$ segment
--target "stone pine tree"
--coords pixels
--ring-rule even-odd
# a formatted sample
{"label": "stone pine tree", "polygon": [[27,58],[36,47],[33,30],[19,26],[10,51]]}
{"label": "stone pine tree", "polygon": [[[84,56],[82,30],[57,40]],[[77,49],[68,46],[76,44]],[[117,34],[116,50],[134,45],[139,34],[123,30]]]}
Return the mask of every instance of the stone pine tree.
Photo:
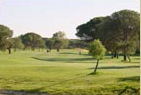
{"label": "stone pine tree", "polygon": [[96,73],[98,66],[100,58],[101,60],[104,56],[106,51],[105,47],[104,47],[99,39],[98,39],[94,40],[94,41],[90,43],[89,50],[89,54],[93,56],[92,57],[96,59],[97,61],[94,71],[94,73]]}
{"label": "stone pine tree", "polygon": [[114,35],[115,35],[117,36],[113,38],[121,39],[117,42],[120,42],[118,43],[119,45],[117,46],[121,48],[118,48],[122,51],[123,57],[123,61],[128,61],[126,60],[127,58],[125,57],[128,57],[129,61],[131,61],[129,56],[127,55],[134,54],[135,52],[135,50],[137,46],[136,44],[138,40],[140,33],[140,14],[137,12],[130,10],[123,10],[116,12],[111,15],[111,20],[115,22],[113,23],[114,27],[116,27],[115,32],[117,31],[118,34],[113,33],[112,37]]}
{"label": "stone pine tree", "polygon": [[96,39],[100,39],[107,50],[107,51],[111,52],[112,58],[115,57],[119,58],[118,57],[119,53],[122,53],[123,57],[123,61],[127,61],[127,57],[131,62],[130,55],[131,55],[135,53],[137,49],[140,50],[140,45],[138,44],[140,41],[140,13],[136,12],[137,11],[127,10],[120,10],[122,11],[115,12],[109,16],[103,17],[97,17],[92,19],[88,22],[78,26],[76,29],[77,31],[76,36],[77,36],[83,40],[87,42],[91,42]]}
{"label": "stone pine tree", "polygon": [[9,52],[10,55],[11,53],[11,49],[13,45],[13,41],[12,38],[13,32],[9,27],[2,25],[0,25],[0,50],[6,50],[6,48]]}
{"label": "stone pine tree", "polygon": [[111,53],[111,58],[113,58],[117,57],[118,58],[119,49],[118,44],[121,39],[120,40],[120,35],[118,29],[120,28],[118,27],[117,26],[118,21],[115,20],[117,19],[113,19],[109,16],[106,16],[108,17],[105,17],[105,19],[101,24],[99,27],[99,31],[98,34],[99,32],[99,37],[98,38],[100,39],[107,50],[108,51],[112,52]]}
{"label": "stone pine tree", "polygon": [[28,32],[30,33],[26,33],[26,34],[21,36],[22,42],[24,45],[24,49],[28,48],[26,47],[31,47],[31,51],[32,49],[34,52],[35,48],[36,48],[40,46],[41,45],[42,37],[40,35],[33,32]]}
{"label": "stone pine tree", "polygon": [[99,26],[105,18],[106,17],[96,17],[92,19],[86,23],[82,24],[78,26],[77,25],[76,32],[77,30],[76,36],[82,39],[83,40],[87,41],[88,42],[92,42],[93,40],[99,38],[97,36],[99,35],[97,35],[99,32]]}

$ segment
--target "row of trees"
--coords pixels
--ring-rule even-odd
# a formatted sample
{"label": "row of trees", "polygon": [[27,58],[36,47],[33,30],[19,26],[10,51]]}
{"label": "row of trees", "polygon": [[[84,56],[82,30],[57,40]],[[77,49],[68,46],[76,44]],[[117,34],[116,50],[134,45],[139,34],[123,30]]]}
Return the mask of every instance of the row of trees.
{"label": "row of trees", "polygon": [[22,50],[30,49],[34,51],[36,48],[41,49],[39,48],[44,48],[48,47],[48,48],[50,52],[52,47],[53,47],[57,49],[58,52],[59,50],[59,49],[67,46],[68,42],[68,41],[65,37],[65,33],[61,32],[60,31],[54,34],[53,33],[53,38],[49,39],[51,40],[45,39],[44,39],[38,34],[31,32],[25,34],[18,37],[12,38],[13,31],[8,28],[7,26],[1,25],[0,26],[0,50],[4,50],[3,51],[7,49],[9,51],[9,55],[11,53],[11,49],[13,48],[15,52],[18,49],[24,49]]}
{"label": "row of trees", "polygon": [[18,37],[13,38],[12,35],[13,35],[13,31],[8,28],[7,26],[1,25],[0,26],[0,50],[6,51],[5,50],[7,49],[9,51],[9,55],[11,53],[11,49],[14,49],[15,52],[17,49],[24,49],[22,50],[30,49],[34,51],[37,47],[40,51],[40,49],[46,49],[47,47],[47,51],[50,52],[51,52],[52,47],[53,49],[57,49],[58,53],[60,49],[61,48],[78,48],[82,47],[81,48],[86,46],[86,44],[82,43],[84,42],[76,39],[67,39],[65,33],[60,31],[55,33],[54,33],[52,38],[43,38],[38,34],[31,32],[25,34]]}
{"label": "row of trees", "polygon": [[129,54],[130,55],[136,53],[134,52],[140,50],[140,14],[137,12],[129,10],[123,10],[116,12],[109,16],[103,17],[97,17],[92,19],[86,23],[83,24],[78,26],[76,29],[77,31],[76,36],[80,37],[80,38],[88,43],[91,42],[96,39],[100,39],[101,40],[103,45],[106,47],[107,51],[110,51],[112,55],[112,59],[113,57],[117,57],[118,59],[118,54],[121,53],[123,54],[123,60],[126,61],[126,56],[131,62]]}
{"label": "row of trees", "polygon": [[5,50],[7,49],[9,51],[9,55],[11,53],[11,49],[13,48],[15,52],[17,49],[24,49],[24,50],[28,48],[32,48],[30,49],[35,50],[35,48],[38,48],[36,47],[40,48],[44,47],[44,42],[41,37],[41,36],[35,33],[28,33],[24,35],[22,35],[18,37],[12,38],[13,32],[11,29],[6,26],[2,25],[0,25],[0,50],[6,51]]}

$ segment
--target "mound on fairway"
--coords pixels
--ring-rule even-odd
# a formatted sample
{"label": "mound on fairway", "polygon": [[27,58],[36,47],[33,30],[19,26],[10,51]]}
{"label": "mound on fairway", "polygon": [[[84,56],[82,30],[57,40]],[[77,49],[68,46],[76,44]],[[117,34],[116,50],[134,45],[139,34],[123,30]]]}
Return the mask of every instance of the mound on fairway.
{"label": "mound on fairway", "polygon": [[0,87],[1,91],[22,91],[18,93],[30,93],[35,94],[44,93],[44,95],[48,95],[52,94],[57,95],[130,95],[139,95],[140,83],[140,62],[139,56],[133,56],[131,57],[132,61],[130,63],[128,62],[121,62],[122,58],[121,56],[117,59],[111,59],[111,57],[110,56],[106,56],[102,61],[101,59],[99,65],[98,69],[98,73],[94,75],[90,73],[92,73],[94,69],[96,62],[91,56],[87,55],[87,51],[84,52],[80,55],[77,49],[71,49],[67,50],[61,50],[60,52],[56,52],[54,49],[52,52],[46,53],[45,51],[41,52],[35,51],[36,52],[30,51],[22,51],[14,52],[10,55],[5,52],[0,52]]}

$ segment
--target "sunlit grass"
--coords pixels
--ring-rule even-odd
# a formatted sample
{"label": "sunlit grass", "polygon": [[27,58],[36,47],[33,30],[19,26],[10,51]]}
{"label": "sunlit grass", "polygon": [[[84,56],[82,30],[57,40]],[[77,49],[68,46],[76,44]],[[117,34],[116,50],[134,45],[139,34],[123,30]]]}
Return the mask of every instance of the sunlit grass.
{"label": "sunlit grass", "polygon": [[130,63],[128,62],[121,62],[122,58],[121,56],[117,59],[111,59],[111,57],[110,56],[106,56],[103,60],[100,60],[98,71],[98,73],[94,75],[90,73],[92,73],[95,66],[96,60],[94,60],[91,56],[87,55],[87,51],[83,51],[81,56],[80,54],[79,56],[79,50],[75,49],[72,49],[68,50],[61,50],[59,53],[54,50],[53,51],[48,53],[45,51],[41,52],[37,51],[33,52],[34,51],[20,51],[14,52],[10,55],[6,53],[2,52],[0,52],[0,83],[1,89],[12,90],[20,90],[30,92],[45,92],[53,94],[76,95],[97,95],[95,94],[103,95],[101,94],[115,95],[117,94],[128,86],[137,89],[139,89],[139,78],[140,72],[139,56],[133,56],[131,57],[132,61]]}

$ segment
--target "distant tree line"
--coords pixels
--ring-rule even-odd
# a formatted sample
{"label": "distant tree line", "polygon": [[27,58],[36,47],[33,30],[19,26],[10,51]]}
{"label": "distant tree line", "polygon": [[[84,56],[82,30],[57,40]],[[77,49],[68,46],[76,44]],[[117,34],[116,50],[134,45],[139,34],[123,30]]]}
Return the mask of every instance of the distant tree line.
{"label": "distant tree line", "polygon": [[140,14],[137,12],[130,10],[120,10],[122,11],[115,12],[109,16],[103,17],[96,17],[92,19],[86,23],[79,25],[76,29],[77,31],[76,36],[77,36],[86,42],[89,43],[96,39],[100,39],[102,42],[102,43],[106,48],[108,52],[111,52],[112,56],[111,56],[112,58],[117,57],[118,59],[118,55],[121,54],[123,55],[123,60],[126,61],[128,57],[129,61],[131,61],[130,56],[136,52],[140,53]]}
{"label": "distant tree line", "polygon": [[86,47],[83,42],[77,39],[72,39],[74,40],[68,39],[67,40],[65,33],[61,31],[54,33],[52,38],[42,38],[40,35],[33,32],[29,32],[23,35],[21,35],[18,37],[12,37],[13,33],[14,32],[7,27],[8,26],[0,25],[0,50],[4,50],[2,51],[8,50],[9,54],[11,54],[11,50],[14,49],[14,51],[17,51],[17,49],[26,50],[30,50],[35,51],[35,49],[39,49],[40,52],[40,49],[47,49],[47,52],[51,52],[52,49],[56,49],[58,53],[61,50],[59,49],[66,48],[79,48]]}

